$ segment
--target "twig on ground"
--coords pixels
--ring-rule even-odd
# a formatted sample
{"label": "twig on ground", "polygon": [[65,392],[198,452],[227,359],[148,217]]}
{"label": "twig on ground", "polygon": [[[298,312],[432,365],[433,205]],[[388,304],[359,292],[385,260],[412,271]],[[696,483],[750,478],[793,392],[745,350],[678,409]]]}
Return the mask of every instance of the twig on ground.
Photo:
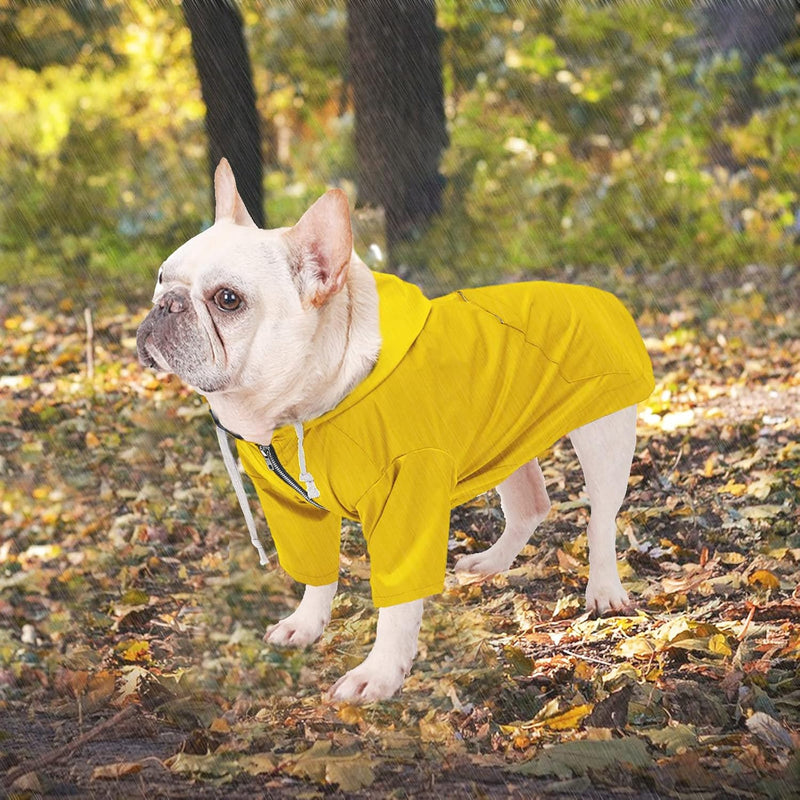
{"label": "twig on ground", "polygon": [[128,719],[138,713],[140,707],[130,704],[111,717],[99,723],[88,731],[60,747],[54,749],[43,755],[24,762],[8,771],[4,777],[4,782],[9,786],[20,777],[57,761],[71,754],[87,743],[99,737]]}
{"label": "twig on ground", "polygon": [[86,328],[86,358],[87,380],[91,382],[94,378],[94,354],[93,345],[94,333],[91,308],[87,307],[84,310],[84,317]]}

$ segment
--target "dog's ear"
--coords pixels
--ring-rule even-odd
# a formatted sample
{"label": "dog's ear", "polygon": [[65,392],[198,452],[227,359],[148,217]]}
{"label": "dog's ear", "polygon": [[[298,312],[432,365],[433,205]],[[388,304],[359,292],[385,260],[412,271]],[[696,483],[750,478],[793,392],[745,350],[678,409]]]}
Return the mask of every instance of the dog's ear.
{"label": "dog's ear", "polygon": [[289,245],[290,265],[299,287],[304,307],[323,305],[328,298],[340,290],[344,284],[353,249],[353,241],[347,197],[343,191],[335,189],[328,191],[311,206],[296,224],[285,234]]}
{"label": "dog's ear", "polygon": [[222,157],[216,169],[214,179],[215,201],[215,222],[224,219],[231,219],[238,225],[257,227],[248,212],[242,199],[237,190],[233,172],[227,159]]}

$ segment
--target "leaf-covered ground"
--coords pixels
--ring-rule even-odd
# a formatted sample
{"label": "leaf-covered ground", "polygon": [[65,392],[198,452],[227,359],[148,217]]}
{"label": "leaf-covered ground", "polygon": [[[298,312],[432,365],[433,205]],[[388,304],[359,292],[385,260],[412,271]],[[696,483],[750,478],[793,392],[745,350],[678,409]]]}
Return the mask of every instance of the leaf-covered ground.
{"label": "leaf-covered ground", "polygon": [[[69,306],[33,307],[19,291],[0,294],[0,783],[11,796],[150,797],[476,797],[791,798],[800,786],[800,511],[800,328],[797,275],[771,299],[750,286],[670,297],[670,303],[641,309],[640,322],[654,361],[658,389],[641,408],[640,435],[627,503],[619,519],[620,570],[638,609],[632,616],[589,620],[581,602],[587,574],[586,505],[578,463],[569,445],[560,442],[543,462],[554,509],[510,573],[480,584],[460,585],[453,579],[445,593],[428,601],[416,666],[397,699],[363,708],[324,702],[322,693],[342,672],[366,656],[374,631],[363,545],[356,527],[345,531],[342,581],[332,623],[319,644],[306,651],[273,650],[261,641],[265,627],[297,603],[298,588],[277,569],[260,569],[218,455],[205,407],[174,379],[158,379],[136,365],[133,338],[142,311],[95,314],[90,376],[84,310]],[[451,556],[488,545],[502,529],[497,498],[492,493],[452,512]]]}

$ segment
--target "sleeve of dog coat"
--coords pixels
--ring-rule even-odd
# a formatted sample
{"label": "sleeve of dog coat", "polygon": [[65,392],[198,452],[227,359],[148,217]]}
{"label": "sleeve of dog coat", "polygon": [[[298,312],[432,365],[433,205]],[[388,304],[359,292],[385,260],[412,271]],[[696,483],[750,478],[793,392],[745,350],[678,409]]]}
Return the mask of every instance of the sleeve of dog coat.
{"label": "sleeve of dog coat", "polygon": [[341,518],[335,514],[313,506],[285,493],[282,486],[273,486],[269,478],[260,474],[261,466],[258,459],[245,447],[239,447],[239,453],[246,470],[254,485],[263,509],[278,556],[281,567],[296,581],[316,586],[331,583],[338,579],[341,523]]}
{"label": "sleeve of dog coat", "polygon": [[441,592],[444,586],[450,514],[450,501],[456,480],[454,464],[451,456],[443,451],[430,449],[411,452],[394,460],[377,481],[358,501],[357,507],[370,557],[373,602],[377,607],[394,605],[422,598]]}
{"label": "sleeve of dog coat", "polygon": [[264,491],[259,484],[255,483],[281,566],[295,581],[316,586],[325,585],[338,580],[341,525],[341,518],[328,511],[318,509],[309,504],[301,503],[270,491]]}

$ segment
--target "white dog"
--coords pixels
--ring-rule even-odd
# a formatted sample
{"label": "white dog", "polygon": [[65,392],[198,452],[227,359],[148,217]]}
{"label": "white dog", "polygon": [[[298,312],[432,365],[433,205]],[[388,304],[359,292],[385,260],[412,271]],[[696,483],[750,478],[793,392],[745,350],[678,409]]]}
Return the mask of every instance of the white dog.
{"label": "white dog", "polygon": [[329,190],[291,229],[261,230],[252,223],[237,192],[232,171],[224,158],[215,173],[216,224],[179,248],[161,266],[151,312],[138,330],[138,351],[143,364],[175,373],[207,398],[219,430],[223,452],[254,541],[265,561],[224,431],[236,436],[241,462],[257,488],[284,570],[307,586],[296,612],[270,628],[265,639],[276,645],[304,646],[318,639],[326,624],[337,585],[341,517],[361,521],[370,558],[373,600],[380,609],[375,644],[364,662],[343,676],[329,691],[333,699],[367,701],[388,698],[400,688],[415,656],[424,598],[443,590],[450,509],[496,484],[507,522],[503,534],[487,551],[461,558],[454,569],[485,576],[506,570],[551,507],[536,456],[567,433],[580,459],[590,500],[588,610],[597,613],[624,610],[629,602],[618,576],[615,551],[616,515],[625,496],[635,441],[636,403],[647,397],[654,387],[650,362],[633,320],[613,296],[591,288],[539,282],[466,290],[430,302],[415,287],[392,276],[372,273],[354,253],[347,201],[342,192]]}

